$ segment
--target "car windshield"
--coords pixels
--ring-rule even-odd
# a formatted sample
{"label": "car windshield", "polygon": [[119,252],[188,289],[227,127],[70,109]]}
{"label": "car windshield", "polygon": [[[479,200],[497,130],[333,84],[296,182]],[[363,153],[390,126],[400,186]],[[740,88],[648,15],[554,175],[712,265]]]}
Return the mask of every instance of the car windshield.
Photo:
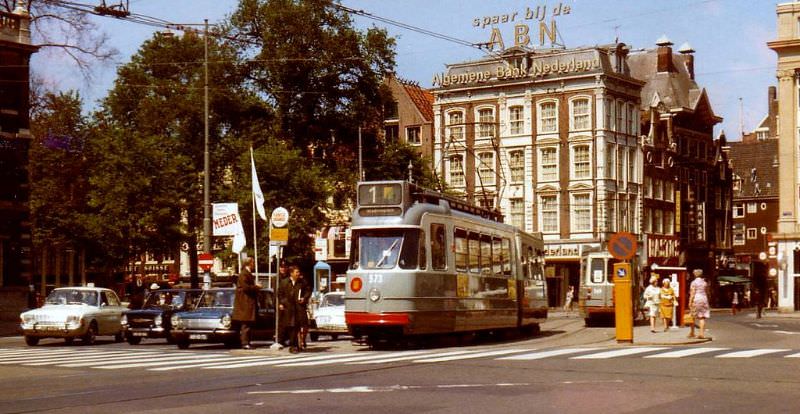
{"label": "car windshield", "polygon": [[197,306],[199,308],[226,307],[232,307],[234,299],[234,290],[210,290],[204,292]]}
{"label": "car windshield", "polygon": [[320,303],[320,307],[333,306],[344,306],[344,295],[340,294],[329,294],[324,296]]}
{"label": "car windshield", "polygon": [[96,291],[84,291],[76,289],[58,289],[51,292],[46,299],[45,304],[63,305],[70,304],[76,305],[79,304],[83,304],[91,306],[97,306],[98,300],[98,295]]}
{"label": "car windshield", "polygon": [[192,295],[186,291],[155,291],[150,293],[145,303],[144,308],[147,309],[180,309],[190,305],[197,296],[196,294]]}

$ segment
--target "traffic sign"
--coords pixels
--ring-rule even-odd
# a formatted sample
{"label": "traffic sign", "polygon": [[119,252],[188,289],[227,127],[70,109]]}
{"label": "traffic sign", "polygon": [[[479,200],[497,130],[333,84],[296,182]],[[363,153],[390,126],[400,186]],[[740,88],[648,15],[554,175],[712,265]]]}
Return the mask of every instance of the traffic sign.
{"label": "traffic sign", "polygon": [[212,267],[214,263],[214,258],[212,254],[208,253],[203,253],[198,255],[198,264],[201,269],[205,271],[209,271]]}
{"label": "traffic sign", "polygon": [[636,236],[628,232],[619,232],[612,235],[608,243],[608,250],[615,259],[622,260],[629,260],[635,256],[637,249],[637,243]]}
{"label": "traffic sign", "polygon": [[284,227],[288,224],[289,218],[289,214],[288,210],[282,207],[277,207],[272,211],[271,216],[271,222],[272,226],[276,228],[280,228]]}

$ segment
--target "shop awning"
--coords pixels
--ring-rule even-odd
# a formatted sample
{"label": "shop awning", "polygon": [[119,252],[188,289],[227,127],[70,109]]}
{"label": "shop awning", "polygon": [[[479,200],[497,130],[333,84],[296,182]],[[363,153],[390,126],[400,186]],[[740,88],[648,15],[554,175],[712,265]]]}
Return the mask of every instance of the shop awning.
{"label": "shop awning", "polygon": [[751,283],[750,279],[744,277],[733,275],[724,275],[717,277],[717,281],[722,285],[729,284],[744,284]]}

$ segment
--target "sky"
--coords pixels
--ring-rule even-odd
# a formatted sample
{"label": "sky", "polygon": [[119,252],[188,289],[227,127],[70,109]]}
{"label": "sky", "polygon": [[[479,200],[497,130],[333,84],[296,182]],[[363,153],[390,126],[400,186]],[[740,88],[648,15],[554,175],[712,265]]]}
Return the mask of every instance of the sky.
{"label": "sky", "polygon": [[[714,112],[725,119],[715,130],[716,135],[724,129],[728,140],[739,140],[742,128],[746,133],[753,130],[765,115],[767,108],[767,88],[775,83],[776,55],[765,43],[776,39],[776,1],[766,0],[491,0],[340,0],[344,6],[472,43],[483,43],[489,41],[491,29],[473,26],[473,20],[517,12],[517,22],[527,9],[547,6],[548,10],[569,5],[570,13],[555,17],[561,42],[568,48],[612,43],[616,39],[627,44],[632,50],[653,48],[658,39],[665,36],[671,40],[676,51],[687,41],[695,51],[695,70],[697,83],[707,90]],[[116,63],[95,66],[92,81],[86,82],[65,58],[52,53],[40,53],[31,61],[35,71],[43,74],[48,82],[61,89],[78,89],[89,107],[106,95],[115,78],[117,67],[129,61],[140,45],[159,29],[112,18],[97,17],[96,22],[109,37],[112,46],[120,52]],[[397,73],[399,77],[417,82],[424,87],[430,87],[434,74],[445,71],[445,65],[481,58],[485,52],[454,42],[443,40],[364,17],[354,16],[354,24],[360,28],[385,27],[397,42]],[[211,23],[223,19],[235,9],[237,0],[130,0],[130,12],[178,23],[202,23],[205,18]],[[498,23],[497,27],[507,45],[513,43],[514,23]],[[99,0],[76,0],[88,4],[97,4]]]}

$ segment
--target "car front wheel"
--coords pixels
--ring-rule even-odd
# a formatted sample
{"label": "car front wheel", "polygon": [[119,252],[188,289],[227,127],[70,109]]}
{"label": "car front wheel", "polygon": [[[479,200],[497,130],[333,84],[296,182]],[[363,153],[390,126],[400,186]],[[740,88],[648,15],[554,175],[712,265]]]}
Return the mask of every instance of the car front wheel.
{"label": "car front wheel", "polygon": [[25,341],[28,346],[34,346],[38,345],[39,341],[39,337],[25,336]]}
{"label": "car front wheel", "polygon": [[82,339],[83,345],[92,345],[96,342],[97,328],[95,322],[91,322],[87,330]]}
{"label": "car front wheel", "polygon": [[143,338],[130,335],[127,335],[126,338],[127,342],[131,345],[136,345],[140,344],[142,339]]}
{"label": "car front wheel", "polygon": [[190,346],[190,341],[187,339],[177,339],[176,342],[177,347],[180,349],[188,349]]}
{"label": "car front wheel", "polygon": [[72,337],[63,338],[66,345],[72,345],[74,341],[74,338]]}

